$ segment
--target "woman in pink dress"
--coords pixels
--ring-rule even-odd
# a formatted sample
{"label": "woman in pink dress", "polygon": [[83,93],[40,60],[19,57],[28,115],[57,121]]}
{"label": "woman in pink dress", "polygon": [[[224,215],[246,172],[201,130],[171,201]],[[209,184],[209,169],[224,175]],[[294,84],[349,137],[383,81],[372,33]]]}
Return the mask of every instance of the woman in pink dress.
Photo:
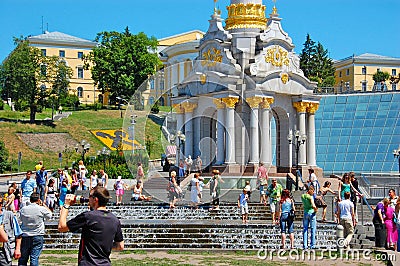
{"label": "woman in pink dress", "polygon": [[389,206],[390,201],[388,200],[384,200],[384,207],[385,215],[384,220],[386,228],[387,234],[387,246],[389,249],[396,250],[396,248],[398,236],[396,225],[393,220],[395,209]]}

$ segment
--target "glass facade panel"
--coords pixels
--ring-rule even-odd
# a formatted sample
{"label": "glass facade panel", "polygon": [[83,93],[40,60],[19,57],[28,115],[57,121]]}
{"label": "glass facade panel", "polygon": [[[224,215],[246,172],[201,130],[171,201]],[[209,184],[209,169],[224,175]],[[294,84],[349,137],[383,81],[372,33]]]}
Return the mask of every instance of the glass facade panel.
{"label": "glass facade panel", "polygon": [[316,135],[317,165],[322,167],[326,173],[334,173],[339,174],[350,171],[361,172],[373,172],[377,171],[382,172],[398,171],[397,161],[393,156],[391,151],[397,148],[400,143],[400,93],[392,92],[376,93],[341,95],[331,95],[323,96],[321,100],[319,109],[316,113]]}

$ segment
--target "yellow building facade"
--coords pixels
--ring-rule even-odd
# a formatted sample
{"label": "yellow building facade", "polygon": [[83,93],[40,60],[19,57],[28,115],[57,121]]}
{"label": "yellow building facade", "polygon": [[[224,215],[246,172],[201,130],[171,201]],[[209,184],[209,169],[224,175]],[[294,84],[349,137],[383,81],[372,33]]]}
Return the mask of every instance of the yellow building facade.
{"label": "yellow building facade", "polygon": [[36,36],[32,36],[27,38],[31,47],[35,47],[41,50],[43,55],[50,56],[57,56],[66,61],[67,65],[72,68],[73,74],[71,78],[68,89],[70,94],[77,95],[81,104],[92,104],[96,102],[100,102],[102,103],[107,102],[99,90],[95,87],[90,70],[85,70],[83,65],[84,63],[82,59],[83,56],[89,54],[93,47],[98,43],[87,40],[69,35],[59,32],[46,32]]}
{"label": "yellow building facade", "polygon": [[151,105],[158,101],[160,102],[160,105],[170,105],[170,97],[177,95],[176,87],[189,73],[192,69],[192,62],[198,55],[198,48],[200,39],[204,36],[204,32],[197,30],[190,31],[160,39],[157,51],[159,57],[163,64],[163,69],[157,72],[157,74],[149,78],[146,89],[142,94],[144,101],[144,105]]}
{"label": "yellow building facade", "polygon": [[[396,58],[373,54],[366,53],[359,55],[354,55],[341,60],[334,61],[335,73],[335,89],[337,93],[355,91],[395,91],[400,89],[399,85],[400,71],[400,58]],[[373,75],[379,71],[386,72],[390,74],[390,79],[381,84],[374,84]]]}

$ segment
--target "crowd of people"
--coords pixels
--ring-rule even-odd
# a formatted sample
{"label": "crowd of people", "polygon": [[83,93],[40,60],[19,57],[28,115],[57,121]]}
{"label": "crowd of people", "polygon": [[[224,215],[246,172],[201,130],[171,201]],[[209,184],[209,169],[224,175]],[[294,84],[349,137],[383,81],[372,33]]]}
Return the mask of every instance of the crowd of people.
{"label": "crowd of people", "polygon": [[375,246],[378,248],[384,248],[400,252],[400,238],[399,240],[400,232],[400,198],[396,194],[394,189],[390,189],[388,197],[379,202],[374,209],[373,223],[375,230]]}
{"label": "crowd of people", "polygon": [[[3,265],[11,265],[13,258],[18,260],[19,265],[26,265],[30,259],[31,265],[38,265],[44,242],[45,221],[50,219],[55,208],[60,208],[60,218],[58,228],[60,232],[77,232],[81,230],[84,244],[80,246],[79,261],[85,261],[96,264],[107,263],[112,249],[120,250],[124,247],[120,221],[105,209],[111,195],[106,187],[110,179],[102,168],[98,175],[95,169],[87,178],[88,172],[81,160],[76,169],[59,169],[53,174],[48,173],[42,162],[35,166],[35,171],[28,170],[19,188],[16,182],[11,184],[6,195],[0,198],[0,247],[0,262],[7,262]],[[303,211],[302,227],[303,249],[312,249],[316,247],[317,212],[322,209],[322,222],[326,222],[327,205],[325,197],[329,192],[335,196],[334,222],[343,226],[344,234],[344,247],[349,249],[357,221],[356,209],[357,203],[363,196],[358,187],[358,181],[353,172],[346,173],[340,178],[337,192],[332,187],[331,182],[327,181],[321,187],[313,169],[309,169],[309,176],[304,187],[304,192],[301,196]],[[294,223],[296,212],[295,202],[290,190],[283,188],[276,178],[269,179],[265,165],[259,164],[256,189],[259,189],[259,200],[261,204],[269,204],[273,225],[279,226],[281,233],[281,248],[285,250],[287,234],[290,241],[290,249],[294,249]],[[222,178],[218,169],[213,170],[209,182],[205,184],[201,171],[197,169],[192,169],[194,162],[189,157],[180,161],[177,167],[171,166],[167,189],[170,209],[174,209],[178,200],[182,198],[183,192],[180,184],[183,179],[192,174],[188,184],[191,207],[196,210],[202,201],[203,188],[209,188],[212,210],[219,210]],[[399,237],[400,221],[400,199],[396,196],[395,189],[390,189],[388,197],[378,203],[374,209],[373,224],[375,228],[375,247],[400,251]],[[78,189],[89,190],[89,204],[91,211],[83,213],[67,222],[66,218],[71,205],[75,204],[76,198],[74,194]],[[249,203],[252,192],[251,183],[247,180],[236,202],[244,225],[249,223]],[[138,164],[137,183],[131,188],[133,200],[150,200],[151,198],[142,194],[144,174],[142,165]],[[122,204],[122,196],[129,187],[119,175],[114,184],[118,204]],[[104,252],[98,257],[92,257],[92,251],[100,249]],[[98,232],[112,232],[106,238]]]}
{"label": "crowd of people", "polygon": [[[109,192],[105,187],[109,181],[108,176],[103,170],[99,170],[99,177],[93,170],[88,187],[86,176],[87,172],[81,160],[76,169],[59,169],[52,174],[48,173],[41,160],[35,167],[34,171],[28,170],[19,188],[16,182],[12,183],[7,192],[0,199],[0,265],[12,265],[13,259],[18,259],[18,265],[27,265],[29,260],[30,265],[39,265],[39,259],[44,245],[45,221],[50,219],[57,205],[60,209],[59,231],[63,232],[70,231],[74,232],[82,230],[82,241],[79,254],[79,263],[95,265],[110,265],[109,255],[113,247],[118,250],[123,249],[123,239],[120,222],[117,218],[106,210],[106,205],[110,199]],[[89,199],[87,199],[91,211],[85,213],[67,222],[66,217],[69,207],[77,202],[75,192],[79,189],[85,190],[89,189]],[[116,194],[121,195],[121,186],[125,187],[123,182],[119,176],[116,182]],[[121,198],[116,199],[121,203]]]}
{"label": "crowd of people", "polygon": [[167,187],[167,196],[171,212],[176,206],[176,202],[180,200],[185,196],[185,192],[181,186],[181,182],[188,177],[191,176],[191,177],[187,185],[187,189],[190,193],[190,204],[193,209],[197,209],[202,202],[204,188],[209,188],[212,206],[209,210],[219,210],[219,202],[221,190],[221,183],[225,183],[222,178],[218,169],[213,169],[211,178],[206,184],[202,175],[202,161],[199,155],[194,161],[189,155],[188,157],[179,161],[178,166],[169,163],[167,158],[164,159],[163,166],[163,171],[165,171],[166,164],[170,167],[168,168],[169,174],[169,179]]}

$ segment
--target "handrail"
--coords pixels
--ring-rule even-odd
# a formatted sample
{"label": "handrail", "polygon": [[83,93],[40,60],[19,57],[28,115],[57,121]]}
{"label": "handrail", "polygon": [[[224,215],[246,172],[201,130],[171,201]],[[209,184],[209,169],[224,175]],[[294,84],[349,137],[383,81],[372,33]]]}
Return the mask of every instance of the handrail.
{"label": "handrail", "polygon": [[365,174],[361,174],[361,177],[368,187],[369,186],[371,185],[369,181],[366,177]]}
{"label": "handrail", "polygon": [[370,211],[371,214],[373,215],[374,212],[372,208],[366,199],[366,198],[364,195],[362,198],[363,201],[367,206]]}
{"label": "handrail", "polygon": [[303,187],[305,183],[306,184],[303,179],[302,176],[301,171],[300,170],[296,170],[296,174],[300,179],[303,184]]}

